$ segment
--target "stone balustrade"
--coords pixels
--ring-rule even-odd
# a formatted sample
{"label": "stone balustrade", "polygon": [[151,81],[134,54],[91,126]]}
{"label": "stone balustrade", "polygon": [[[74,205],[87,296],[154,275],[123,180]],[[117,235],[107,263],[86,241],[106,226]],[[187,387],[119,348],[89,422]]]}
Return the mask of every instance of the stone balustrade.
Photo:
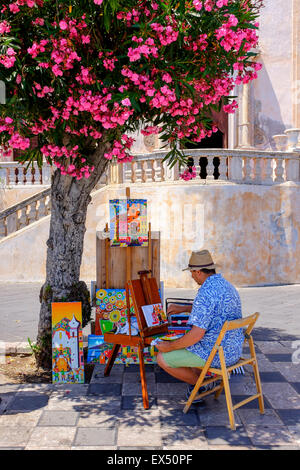
{"label": "stone balustrade", "polygon": [[[191,181],[204,183],[211,182],[232,182],[246,184],[272,185],[289,181],[300,182],[300,152],[275,152],[252,150],[247,151],[214,149],[194,150],[185,150],[185,154],[193,159],[193,164],[196,168],[197,177]],[[103,179],[107,184],[119,184],[169,182],[184,181],[179,177],[184,168],[180,169],[178,163],[171,169],[163,159],[168,152],[157,151],[152,153],[136,155],[132,162],[121,164],[112,163],[108,169],[106,175]],[[191,183],[187,180],[186,184]]]}
{"label": "stone balustrade", "polygon": [[0,162],[0,184],[6,186],[29,185],[51,185],[51,166],[45,162],[42,168],[39,168],[36,162],[35,162],[27,168],[27,164],[22,164],[18,162]]}
{"label": "stone balustrade", "polygon": [[51,192],[51,188],[45,190],[13,206],[5,210],[0,213],[0,239],[25,227],[45,216],[51,213],[51,200],[50,196]]}

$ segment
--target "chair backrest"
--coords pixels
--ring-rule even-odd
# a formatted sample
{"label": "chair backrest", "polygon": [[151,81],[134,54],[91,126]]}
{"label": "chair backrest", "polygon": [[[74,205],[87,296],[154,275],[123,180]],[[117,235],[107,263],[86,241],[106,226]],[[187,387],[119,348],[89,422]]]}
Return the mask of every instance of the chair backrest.
{"label": "chair backrest", "polygon": [[216,341],[206,362],[205,370],[208,370],[218,350],[227,331],[247,327],[244,333],[245,339],[249,337],[256,322],[260,314],[257,312],[247,317],[235,320],[230,321],[226,321],[223,326]]}
{"label": "chair backrest", "polygon": [[244,333],[246,337],[250,335],[258,318],[260,314],[257,312],[253,314],[244,318],[239,319],[230,321],[227,321],[224,323],[222,328],[217,339],[216,344],[218,346],[220,345],[227,331],[231,331],[231,330],[243,328],[247,327],[245,332]]}

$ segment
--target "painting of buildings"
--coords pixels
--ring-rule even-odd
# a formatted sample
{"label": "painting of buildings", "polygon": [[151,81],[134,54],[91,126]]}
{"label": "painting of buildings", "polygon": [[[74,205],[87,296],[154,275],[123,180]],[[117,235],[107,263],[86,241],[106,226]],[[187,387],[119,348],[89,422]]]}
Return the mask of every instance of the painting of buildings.
{"label": "painting of buildings", "polygon": [[84,367],[83,348],[82,325],[82,317],[81,302],[68,302],[52,303],[52,379],[53,383],[84,383]]}

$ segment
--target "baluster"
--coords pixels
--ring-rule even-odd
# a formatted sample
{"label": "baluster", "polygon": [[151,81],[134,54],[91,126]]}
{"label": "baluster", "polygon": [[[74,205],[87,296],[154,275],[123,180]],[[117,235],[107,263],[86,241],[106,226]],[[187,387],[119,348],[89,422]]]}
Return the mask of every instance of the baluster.
{"label": "baluster", "polygon": [[252,174],[251,159],[249,156],[245,156],[247,157],[244,157],[244,181],[247,183],[252,182]]}
{"label": "baluster", "polygon": [[230,155],[232,156],[227,157],[229,158],[229,178],[231,181],[240,182],[243,180],[243,160],[241,156],[240,155],[234,156]]}
{"label": "baluster", "polygon": [[6,185],[9,186],[10,184],[10,168],[6,168]]}
{"label": "baluster", "polygon": [[262,182],[262,161],[261,157],[256,157],[254,160],[254,182],[257,184],[261,184]]}
{"label": "baluster", "polygon": [[22,170],[23,176],[23,184],[25,185],[27,182],[27,174],[26,169],[27,168],[23,167],[23,172]]}
{"label": "baluster", "polygon": [[164,181],[175,181],[175,167],[174,165],[171,169],[167,161],[164,162],[162,164],[163,173],[164,177]]}
{"label": "baluster", "polygon": [[263,183],[266,184],[273,184],[273,159],[269,157],[264,157],[263,160]]}
{"label": "baluster", "polygon": [[43,179],[42,168],[38,168],[39,178],[39,184],[42,185],[43,183]]}
{"label": "baluster", "polygon": [[207,156],[208,163],[207,166],[207,175],[206,179],[209,180],[214,180],[214,171],[215,169],[213,159],[214,161],[214,156],[208,155]]}
{"label": "baluster", "polygon": [[276,158],[275,177],[275,182],[278,183],[284,182],[284,160],[281,158]]}
{"label": "baluster", "polygon": [[18,184],[19,183],[19,179],[18,177],[19,173],[19,169],[20,168],[16,167],[14,173],[15,173],[15,177],[14,180],[15,184]]}
{"label": "baluster", "polygon": [[21,207],[18,219],[18,228],[20,229],[28,225],[27,208],[26,206],[22,208]]}
{"label": "baluster", "polygon": [[2,217],[0,220],[0,238],[2,238],[6,236],[7,236],[7,232],[6,217]]}
{"label": "baluster", "polygon": [[34,186],[35,182],[35,169],[33,166],[31,169],[31,184],[33,184]]}
{"label": "baluster", "polygon": [[35,201],[30,204],[29,205],[29,209],[27,213],[28,219],[28,224],[30,224],[36,220],[37,220],[37,201]]}
{"label": "baluster", "polygon": [[40,199],[39,202],[37,213],[37,218],[39,219],[45,216],[46,214],[46,206],[45,202],[46,198],[44,197]]}
{"label": "baluster", "polygon": [[227,157],[223,155],[220,155],[219,157],[220,161],[219,168],[219,179],[222,180],[226,180],[228,179],[227,170],[228,172],[227,163]]}
{"label": "baluster", "polygon": [[123,164],[123,180],[125,184],[127,183],[131,183],[132,181],[132,163],[128,163],[128,162]]}
{"label": "baluster", "polygon": [[140,162],[141,168],[141,179],[143,183],[147,182],[148,178],[148,162],[147,160],[143,160]]}
{"label": "baluster", "polygon": [[285,159],[286,181],[290,181],[299,182],[299,167],[300,163],[299,159],[287,158],[285,158]]}
{"label": "baluster", "polygon": [[165,175],[165,173],[163,167],[162,161],[158,159],[155,159],[154,162],[153,166],[154,172],[154,182],[157,182],[164,181]]}
{"label": "baluster", "polygon": [[6,217],[6,221],[7,235],[14,232],[18,229],[17,227],[18,221],[17,212],[13,212],[15,213],[10,214]]}

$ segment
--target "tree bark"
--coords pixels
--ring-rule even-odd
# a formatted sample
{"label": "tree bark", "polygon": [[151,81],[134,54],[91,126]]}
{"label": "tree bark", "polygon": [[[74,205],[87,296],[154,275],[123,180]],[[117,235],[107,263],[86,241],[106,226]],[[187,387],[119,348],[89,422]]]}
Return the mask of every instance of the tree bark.
{"label": "tree bark", "polygon": [[106,168],[107,162],[103,155],[109,148],[109,143],[97,148],[92,158],[95,169],[88,179],[84,178],[77,180],[73,177],[63,175],[57,169],[52,177],[51,194],[51,208],[50,231],[47,247],[46,279],[40,293],[40,299],[41,305],[35,354],[38,367],[51,369],[52,353],[51,303],[61,301],[81,301],[83,305],[83,327],[87,324],[90,319],[91,305],[90,307],[89,291],[85,283],[80,280],[80,271],[83,249],[86,217],[88,205],[91,200],[91,192]]}

